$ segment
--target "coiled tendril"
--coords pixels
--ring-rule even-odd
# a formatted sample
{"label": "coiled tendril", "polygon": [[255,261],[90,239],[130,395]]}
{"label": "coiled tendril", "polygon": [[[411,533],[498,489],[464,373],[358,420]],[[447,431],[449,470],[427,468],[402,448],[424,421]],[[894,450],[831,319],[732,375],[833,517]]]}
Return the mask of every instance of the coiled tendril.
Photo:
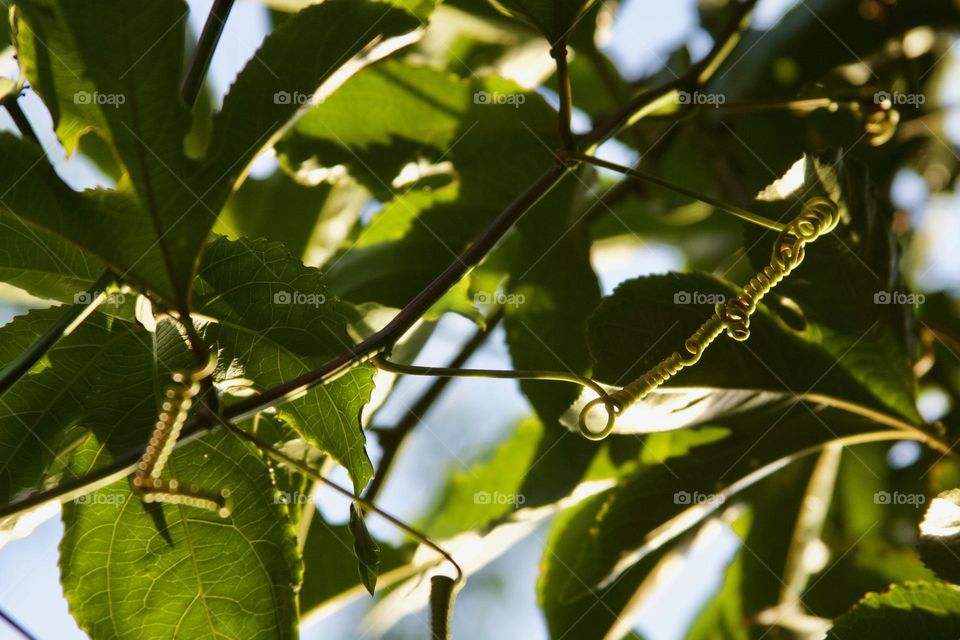
{"label": "coiled tendril", "polygon": [[739,341],[748,340],[750,333],[750,319],[761,299],[803,262],[805,245],[834,229],[839,221],[839,211],[835,202],[823,197],[814,197],[806,202],[802,212],[781,231],[773,250],[770,262],[732,298],[725,303],[718,303],[713,314],[685,342],[686,355],[674,352],[641,376],[618,391],[595,399],[585,405],[579,415],[580,432],[592,439],[601,439],[612,431],[615,421],[609,418],[603,430],[596,432],[590,430],[586,424],[589,413],[599,404],[603,404],[609,414],[612,410],[618,414],[656,389],[684,368],[696,364],[710,344],[724,331],[732,339]]}
{"label": "coiled tendril", "polygon": [[131,487],[146,503],[157,502],[186,505],[215,512],[222,517],[227,517],[230,512],[228,491],[224,490],[217,494],[203,492],[193,485],[184,489],[176,479],[161,480],[160,476],[177,442],[181,430],[185,423],[194,398],[201,390],[200,382],[212,374],[216,365],[216,357],[211,357],[210,362],[202,368],[188,372],[174,372],[171,384],[165,390],[160,412],[152,435],[131,479]]}

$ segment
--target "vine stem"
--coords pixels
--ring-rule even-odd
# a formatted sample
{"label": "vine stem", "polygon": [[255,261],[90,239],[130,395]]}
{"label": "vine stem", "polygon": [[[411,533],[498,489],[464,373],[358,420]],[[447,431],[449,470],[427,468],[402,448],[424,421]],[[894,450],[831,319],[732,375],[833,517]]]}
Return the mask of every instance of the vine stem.
{"label": "vine stem", "polygon": [[[622,406],[613,393],[609,395],[601,384],[588,377],[559,371],[470,369],[439,367],[424,367],[400,364],[388,361],[379,355],[373,359],[373,364],[381,369],[408,375],[431,376],[451,378],[475,378],[498,379],[537,380],[566,382],[589,388],[599,396],[584,408],[579,421],[580,434],[591,440],[601,440],[611,433],[614,427],[617,414],[621,411]],[[598,431],[591,430],[587,425],[587,415],[592,407],[602,403],[606,410],[606,424]]]}
{"label": "vine stem", "polygon": [[784,578],[777,607],[787,611],[801,611],[801,600],[810,578],[811,574],[804,561],[805,554],[811,543],[821,538],[838,476],[843,448],[837,444],[831,444],[823,449],[810,477],[792,535],[785,565]]}
{"label": "vine stem", "polygon": [[[402,444],[440,396],[452,380],[452,377],[438,377],[406,412],[393,428],[379,433],[379,440],[382,450],[382,455],[378,464],[376,473],[364,493],[364,497],[369,500],[374,500],[382,488],[390,471]],[[483,344],[503,317],[503,308],[499,307],[485,322],[486,328],[478,328],[449,363],[447,368],[460,369]]]}
{"label": "vine stem", "polygon": [[308,465],[282,452],[258,437],[241,429],[231,422],[218,415],[214,414],[214,419],[222,426],[235,435],[251,444],[278,462],[292,467],[315,481],[320,482],[345,497],[358,503],[365,509],[375,513],[408,534],[420,543],[432,549],[453,566],[457,575],[455,581],[459,583],[463,578],[464,574],[462,568],[449,553],[424,533],[395,516],[385,511],[366,498],[334,482]]}
{"label": "vine stem", "polygon": [[[480,262],[524,213],[555,187],[572,169],[559,161],[550,167],[521,194],[496,216],[475,241],[465,251],[397,313],[387,325],[358,344],[345,350],[320,367],[258,395],[242,400],[223,409],[224,418],[236,421],[248,418],[265,409],[303,394],[310,389],[333,380],[355,367],[367,362],[375,355],[389,350],[436,302],[474,266]],[[724,44],[725,40],[736,41],[745,25],[745,17],[757,0],[748,0],[737,8],[732,22],[711,52],[677,81],[638,95],[613,118],[595,129],[585,138],[589,144],[595,145],[613,135],[630,121],[635,121],[648,113],[650,106],[675,90],[678,82],[683,86],[695,86],[704,80],[703,70],[717,68],[716,58],[728,56],[730,47]],[[0,518],[21,512],[53,499],[65,499],[105,485],[126,475],[143,453],[145,446],[116,456],[110,464],[83,476],[62,481],[58,486],[35,492],[0,507]],[[183,428],[178,445],[186,443],[216,426],[203,416],[194,416]]]}
{"label": "vine stem", "polygon": [[591,155],[577,152],[571,152],[560,155],[573,159],[618,172],[631,178],[657,185],[680,194],[710,205],[724,212],[751,223],[778,232],[783,232],[785,225],[737,206],[693,191],[657,176],[601,159]]}
{"label": "vine stem", "polygon": [[945,455],[958,455],[951,444],[932,432],[900,419],[864,406],[822,394],[807,393],[798,395],[799,399],[841,410],[874,421],[910,435],[914,439]]}
{"label": "vine stem", "polygon": [[559,119],[559,130],[564,150],[572,151],[576,149],[576,144],[572,131],[572,91],[568,68],[568,54],[566,38],[564,37],[557,41],[551,49],[551,56],[555,59],[558,89],[559,105],[558,111]]}
{"label": "vine stem", "polygon": [[567,382],[590,388],[603,398],[609,398],[607,392],[600,384],[588,377],[557,371],[533,370],[504,370],[482,369],[468,369],[449,367],[426,367],[401,364],[389,361],[380,356],[373,358],[373,365],[380,369],[400,374],[421,376],[451,378],[515,379],[520,380],[539,380]]}
{"label": "vine stem", "polygon": [[180,93],[186,104],[192,106],[195,102],[203,85],[204,80],[215,50],[230,12],[235,0],[214,0],[206,21],[203,28],[187,72],[181,85]]}

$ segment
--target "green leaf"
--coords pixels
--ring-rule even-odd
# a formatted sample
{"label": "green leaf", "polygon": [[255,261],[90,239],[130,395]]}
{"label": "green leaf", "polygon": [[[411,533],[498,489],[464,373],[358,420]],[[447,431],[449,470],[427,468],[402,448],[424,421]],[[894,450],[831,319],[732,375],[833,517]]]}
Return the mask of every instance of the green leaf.
{"label": "green leaf", "polygon": [[367,529],[362,511],[358,507],[356,502],[352,502],[350,506],[349,528],[354,540],[354,552],[357,559],[359,576],[361,581],[371,596],[375,593],[380,563],[379,552],[379,547],[372,537]]}
{"label": "green leaf", "polygon": [[780,469],[800,452],[809,453],[826,442],[876,429],[870,422],[851,418],[835,410],[823,410],[814,418],[807,407],[792,405],[762,408],[729,421],[719,420],[709,422],[735,430],[735,435],[698,448],[698,455],[669,460],[666,464],[644,467],[620,480],[616,486],[584,501],[554,529],[551,535],[550,552],[544,558],[546,569],[540,585],[541,599],[556,608],[593,604],[596,590],[605,588],[633,566],[698,523],[726,502],[729,492],[741,489]]}
{"label": "green leaf", "polygon": [[[190,117],[178,94],[183,52],[183,23],[187,7],[178,0],[157,0],[144,11],[139,4],[114,0],[90,7],[80,2],[52,3],[47,0],[34,0],[19,4],[18,47],[26,74],[51,109],[62,141],[72,152],[80,135],[91,127],[112,142],[130,180],[121,182],[121,190],[134,192],[139,208],[121,217],[114,233],[137,238],[140,252],[125,251],[114,266],[123,273],[145,271],[140,261],[150,251],[162,258],[160,274],[155,264],[143,282],[168,300],[184,306],[199,251],[234,185],[245,176],[249,164],[262,149],[270,147],[281,130],[319,87],[328,92],[352,72],[410,40],[392,38],[410,31],[420,23],[403,11],[370,2],[337,0],[306,8],[269,36],[255,57],[240,74],[215,121],[205,159],[191,161],[183,151]],[[51,230],[108,259],[121,251],[97,233],[75,234],[76,219]],[[51,216],[11,207],[12,212],[43,225]],[[105,221],[102,216],[91,225],[111,228],[118,220]],[[23,176],[27,168],[11,175],[11,182]]]}
{"label": "green leaf", "polygon": [[[202,327],[203,335],[208,344],[219,350],[221,363],[229,368],[227,375],[251,380],[257,390],[268,389],[320,366],[334,356],[354,345],[346,327],[360,318],[352,307],[333,297],[327,290],[324,278],[318,270],[306,267],[278,242],[242,239],[234,242],[221,238],[207,246],[195,285],[194,304],[197,315],[213,320]],[[372,466],[365,450],[365,438],[359,422],[360,411],[368,401],[373,388],[371,366],[358,366],[340,378],[276,408],[277,414],[309,443],[328,453],[347,468],[359,492],[372,476]]]}
{"label": "green leaf", "polygon": [[[79,138],[93,128],[111,142],[129,171],[141,197],[147,194],[142,190],[150,174],[168,174],[182,168],[181,141],[189,125],[189,114],[177,95],[183,62],[184,40],[182,23],[188,13],[186,4],[178,0],[160,0],[148,3],[106,0],[94,6],[78,1],[25,0],[17,3],[17,28],[19,60],[27,78],[51,111],[59,138],[71,154],[76,148]],[[159,163],[169,163],[170,169],[164,169]]]}
{"label": "green leaf", "polygon": [[[519,242],[510,255],[509,269],[511,298],[506,298],[505,327],[514,367],[518,369],[541,369],[586,374],[592,361],[585,337],[587,321],[600,301],[600,288],[590,262],[590,244],[587,219],[580,206],[593,176],[591,171],[568,178],[517,223]],[[574,385],[557,387],[556,383],[524,381],[522,387],[541,419],[552,428],[558,428],[557,419],[580,392]],[[559,143],[558,136],[549,136],[543,144]]]}
{"label": "green leaf", "polygon": [[424,66],[385,60],[354,76],[331,96],[305,113],[276,146],[284,166],[304,182],[313,183],[318,169],[330,169],[340,164],[382,200],[394,197],[390,185],[405,164],[418,158],[437,160],[452,148],[471,100],[471,86],[452,74]]}
{"label": "green leaf", "polygon": [[421,524],[422,529],[437,539],[450,538],[465,531],[479,529],[525,504],[525,497],[520,491],[523,475],[528,467],[535,461],[534,453],[543,428],[539,421],[528,419],[521,422],[513,433],[480,462],[465,470],[453,470],[447,480],[436,503]]}
{"label": "green leaf", "polygon": [[783,585],[781,581],[785,571],[798,514],[803,505],[815,459],[810,459],[794,465],[750,488],[737,497],[737,504],[745,503],[749,505],[749,512],[739,517],[733,524],[734,531],[743,543],[727,568],[724,581],[719,591],[703,609],[687,634],[688,640],[748,640],[751,636],[751,623],[759,612],[777,604]]}
{"label": "green leaf", "polygon": [[103,270],[104,265],[93,256],[49,232],[29,226],[16,217],[0,211],[0,233],[5,238],[0,250],[0,281],[14,285],[38,297],[72,302],[74,295],[87,289]]}
{"label": "green leaf", "polygon": [[[34,243],[55,237],[55,244],[49,245],[49,250],[55,250],[58,244],[83,249],[98,257],[133,282],[160,292],[170,292],[170,280],[149,221],[145,219],[135,200],[126,192],[94,190],[77,193],[62,181],[36,145],[6,133],[0,133],[0,192],[5,194],[0,205],[4,226],[18,225]],[[69,266],[80,262],[75,249],[69,249],[63,255]]]}
{"label": "green leaf", "polygon": [[29,0],[17,3],[18,50],[24,72],[51,111],[59,137],[71,154],[75,150],[79,137],[92,128],[110,141],[127,172],[130,187],[143,213],[141,218],[160,247],[171,283],[160,291],[183,299],[194,265],[194,258],[214,217],[192,209],[196,199],[185,197],[193,167],[183,152],[183,139],[190,125],[189,113],[178,95],[184,48],[183,24],[188,6],[179,0],[159,0],[147,3],[107,0],[92,5],[78,1]]}
{"label": "green leaf", "polygon": [[[329,100],[311,110],[279,145],[286,167],[302,177],[340,163],[381,197],[392,197],[342,254],[330,260],[329,277],[338,294],[356,303],[374,301],[391,306],[403,306],[488,224],[491,213],[504,207],[554,160],[553,150],[560,146],[555,113],[540,98],[496,77],[470,82],[433,69],[387,60],[356,76]],[[514,245],[505,250],[505,268],[495,274],[499,280],[513,274],[508,288],[472,288],[476,302],[506,302],[506,327],[514,365],[519,368],[542,368],[585,373],[590,363],[583,335],[588,315],[599,300],[599,287],[589,261],[589,244],[580,201],[593,176],[591,171],[565,180],[520,220]],[[556,433],[544,435],[544,450],[553,450],[553,440],[563,435],[555,421],[578,393],[574,387],[560,388],[554,383],[524,382],[523,387],[546,425]],[[439,162],[452,163],[453,183],[417,188],[395,194],[391,188],[403,168],[413,162],[439,171]],[[593,452],[581,443],[570,442],[583,470]]]}
{"label": "green leaf", "polygon": [[912,582],[893,586],[884,594],[870,593],[851,611],[836,619],[827,637],[833,639],[856,638],[869,638],[878,640],[897,639],[905,637],[947,640],[960,634],[960,591],[956,586],[937,582]]}
{"label": "green leaf", "polygon": [[[141,326],[95,314],[59,343],[34,370],[11,387],[0,400],[0,502],[5,502],[22,493],[39,488],[50,477],[74,472],[65,468],[70,452],[91,431],[107,453],[117,455],[145,443],[156,419],[155,361],[158,357],[162,373],[189,365],[190,360],[181,337],[174,326],[168,322],[159,323],[156,335],[146,332]],[[0,329],[0,361],[7,362],[17,355],[63,313],[60,309],[52,308],[23,315]]]}
{"label": "green leaf", "polygon": [[[296,183],[281,170],[264,179],[248,179],[228,200],[214,230],[221,231],[233,239],[241,237],[258,238],[281,241],[296,257],[304,258],[308,246],[312,243],[314,230],[324,215],[325,209],[335,187],[320,185],[316,187],[305,187]],[[278,203],[283,205],[282,215],[277,215]]]}
{"label": "green leaf", "polygon": [[955,583],[960,582],[960,561],[957,557],[956,551],[960,544],[960,490],[955,489],[942,492],[932,500],[919,526],[920,534],[918,549],[925,564],[943,579]]}
{"label": "green leaf", "polygon": [[868,591],[881,591],[894,582],[936,579],[917,557],[914,540],[902,535],[916,527],[920,519],[927,494],[926,479],[920,475],[939,454],[929,451],[929,461],[922,456],[916,466],[903,469],[892,469],[888,459],[892,444],[876,443],[845,450],[842,457],[834,496],[822,538],[835,560],[811,577],[810,587],[804,595],[804,604],[812,615],[832,619],[844,613]]}
{"label": "green leaf", "polygon": [[[325,103],[314,108],[278,147],[288,168],[301,174],[342,164],[386,205],[357,236],[361,244],[331,259],[329,271],[331,283],[350,282],[350,292],[338,288],[339,294],[356,303],[373,301],[396,307],[404,305],[473,240],[494,214],[522,192],[554,159],[552,142],[556,137],[556,115],[541,98],[495,76],[468,82],[441,71],[387,60],[356,76]],[[449,186],[393,194],[391,184],[408,162],[431,166],[437,162],[454,164],[442,172],[456,181]],[[567,206],[575,183],[570,182],[540,206]],[[395,278],[396,268],[402,269],[404,278]]]}
{"label": "green leaf", "polygon": [[[589,372],[591,358],[586,339],[587,320],[600,302],[600,287],[590,261],[589,221],[583,206],[595,174],[587,169],[568,177],[517,222],[517,244],[508,248],[509,294],[505,299],[504,322],[513,365],[517,369],[555,370],[585,375]],[[538,448],[537,463],[530,468],[524,481],[523,491],[530,491],[531,506],[564,495],[579,479],[585,465],[597,451],[595,443],[568,433],[559,422],[560,416],[581,392],[576,386],[534,381],[522,381],[521,388],[545,426]],[[558,134],[542,135],[543,144],[560,146]]]}
{"label": "green leaf", "polygon": [[670,458],[685,456],[695,447],[715,442],[731,435],[730,429],[705,427],[697,430],[680,430],[652,433],[645,439],[641,459],[644,464],[654,464],[663,463]]}
{"label": "green leaf", "polygon": [[[182,482],[213,490],[230,489],[233,511],[227,519],[206,511],[178,505],[146,505],[130,493],[126,479],[63,506],[64,535],[60,548],[61,579],[71,611],[81,628],[95,638],[297,638],[296,591],[302,577],[294,533],[264,460],[231,433],[210,434],[175,451],[169,463],[170,474]],[[95,442],[79,451],[74,464],[82,470],[95,455]]]}
{"label": "green leaf", "polygon": [[578,24],[580,20],[594,0],[490,0],[493,4],[508,14],[528,23],[536,29],[552,43],[567,37]]}
{"label": "green leaf", "polygon": [[316,93],[321,100],[360,68],[410,42],[417,36],[412,31],[422,23],[404,11],[392,8],[389,4],[359,0],[333,0],[305,8],[278,27],[265,41],[254,57],[243,69],[225,99],[222,110],[215,117],[208,154],[208,171],[227,172],[234,176],[241,175],[260,149],[271,146],[289,120],[293,118]]}

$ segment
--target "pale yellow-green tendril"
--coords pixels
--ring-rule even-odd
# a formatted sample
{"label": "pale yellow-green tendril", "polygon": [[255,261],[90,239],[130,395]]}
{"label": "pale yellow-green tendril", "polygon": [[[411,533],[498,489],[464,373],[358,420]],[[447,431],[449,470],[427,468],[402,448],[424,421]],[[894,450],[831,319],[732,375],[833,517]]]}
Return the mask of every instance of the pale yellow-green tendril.
{"label": "pale yellow-green tendril", "polygon": [[230,514],[229,495],[225,489],[218,494],[204,492],[193,486],[184,487],[175,479],[161,481],[160,476],[176,444],[193,402],[193,398],[201,391],[200,382],[211,375],[216,367],[216,357],[211,355],[210,361],[202,368],[188,372],[174,372],[171,384],[165,390],[160,412],[152,435],[131,479],[131,488],[147,503],[156,502],[185,505],[215,512],[223,518]]}
{"label": "pale yellow-green tendril", "polygon": [[710,344],[724,331],[731,338],[738,341],[748,340],[750,333],[750,319],[761,299],[803,262],[805,245],[834,229],[839,221],[839,211],[835,202],[823,197],[814,197],[806,202],[802,212],[782,230],[776,242],[770,262],[733,298],[716,306],[715,311],[685,342],[686,355],[676,351],[638,378],[618,391],[595,399],[584,406],[579,414],[579,427],[582,433],[592,439],[602,439],[612,431],[615,422],[610,419],[602,431],[592,432],[586,424],[589,413],[601,402],[609,413],[611,409],[618,414],[656,389],[684,368],[696,364]]}

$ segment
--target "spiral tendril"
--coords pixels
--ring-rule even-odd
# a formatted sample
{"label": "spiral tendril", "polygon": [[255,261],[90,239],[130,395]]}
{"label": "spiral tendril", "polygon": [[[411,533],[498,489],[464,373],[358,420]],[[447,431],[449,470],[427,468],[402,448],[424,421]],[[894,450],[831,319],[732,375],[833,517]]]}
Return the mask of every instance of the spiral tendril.
{"label": "spiral tendril", "polygon": [[223,518],[230,514],[229,493],[225,490],[215,494],[202,491],[193,486],[183,487],[176,479],[162,480],[160,476],[172,453],[189,413],[194,398],[201,390],[200,382],[211,375],[216,365],[216,358],[212,357],[206,366],[190,372],[179,371],[172,374],[172,383],[165,389],[160,411],[152,435],[131,479],[131,488],[146,503],[154,502],[185,505],[215,512]]}
{"label": "spiral tendril", "polygon": [[654,391],[684,368],[696,364],[704,352],[722,332],[736,341],[746,341],[750,335],[750,320],[762,298],[803,262],[806,244],[833,230],[839,222],[839,211],[835,202],[823,197],[815,197],[805,202],[802,212],[781,231],[775,244],[770,262],[747,283],[736,296],[724,303],[717,304],[715,311],[685,342],[686,355],[675,351],[631,383],[605,397],[601,396],[586,404],[579,414],[579,424],[581,432],[592,439],[601,439],[611,432],[614,425],[609,423],[602,432],[591,432],[586,425],[588,414],[601,402],[619,414]]}

